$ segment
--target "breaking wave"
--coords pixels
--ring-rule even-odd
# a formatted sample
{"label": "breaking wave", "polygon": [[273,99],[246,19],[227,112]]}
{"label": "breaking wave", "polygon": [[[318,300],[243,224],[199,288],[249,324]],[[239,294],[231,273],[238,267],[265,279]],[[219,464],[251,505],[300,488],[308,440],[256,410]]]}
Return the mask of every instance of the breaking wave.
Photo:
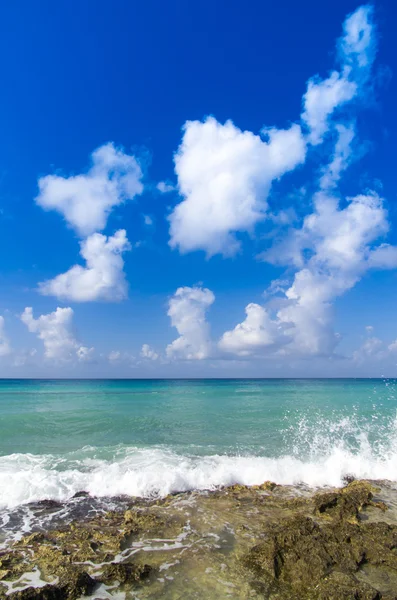
{"label": "breaking wave", "polygon": [[319,486],[340,486],[347,475],[359,478],[397,480],[397,420],[393,419],[375,435],[372,427],[348,418],[333,422],[318,420],[314,428],[304,419],[300,419],[292,433],[287,431],[286,440],[287,452],[274,456],[255,454],[211,454],[199,456],[195,453],[181,452],[165,447],[142,448],[121,446],[104,448],[85,447],[79,451],[61,456],[48,455],[16,454],[0,457],[0,508],[7,509],[23,504],[48,499],[63,501],[82,491],[98,497],[112,497],[120,495],[147,497],[164,496],[170,493],[194,490],[204,490],[238,483],[248,485],[259,484],[268,479],[280,484]]}

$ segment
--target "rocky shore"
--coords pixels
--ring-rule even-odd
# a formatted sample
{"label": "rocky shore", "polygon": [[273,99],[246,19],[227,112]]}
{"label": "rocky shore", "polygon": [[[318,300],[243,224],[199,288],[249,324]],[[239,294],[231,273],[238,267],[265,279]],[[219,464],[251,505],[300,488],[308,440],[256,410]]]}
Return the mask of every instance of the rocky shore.
{"label": "rocky shore", "polygon": [[[121,600],[167,599],[199,600],[232,598],[286,600],[312,599],[317,600],[397,600],[397,491],[386,482],[351,481],[342,489],[314,491],[305,488],[280,486],[267,482],[260,486],[248,487],[238,485],[206,493],[182,493],[154,501],[123,498],[123,510],[99,511],[58,527],[35,531],[10,544],[0,555],[0,600],[77,600],[85,597]],[[48,503],[42,510],[55,509]]]}

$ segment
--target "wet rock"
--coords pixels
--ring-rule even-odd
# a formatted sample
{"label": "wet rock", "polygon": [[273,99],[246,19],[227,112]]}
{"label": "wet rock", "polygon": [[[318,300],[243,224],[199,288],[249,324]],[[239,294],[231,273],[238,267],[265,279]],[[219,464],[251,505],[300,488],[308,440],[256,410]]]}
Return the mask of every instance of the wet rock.
{"label": "wet rock", "polygon": [[346,485],[351,483],[356,480],[356,478],[355,476],[350,474],[346,474],[342,479],[344,484]]}
{"label": "wet rock", "polygon": [[57,583],[53,584],[49,584],[42,587],[28,587],[19,591],[15,591],[7,594],[0,595],[0,599],[15,600],[76,600],[82,596],[90,594],[98,583],[84,571],[80,571],[73,567],[67,569],[61,569],[59,573],[59,579]]}
{"label": "wet rock", "polygon": [[146,564],[118,563],[111,563],[110,565],[106,565],[103,570],[101,576],[97,578],[100,582],[108,584],[118,580],[121,584],[138,582],[147,579],[152,570],[150,566]]}
{"label": "wet rock", "polygon": [[46,509],[58,509],[62,507],[61,503],[55,500],[47,499],[43,500],[41,500],[36,503],[37,507],[43,508]]}
{"label": "wet rock", "polygon": [[75,499],[84,497],[88,497],[91,495],[88,492],[84,491],[78,491],[80,492],[76,492],[72,497],[72,499]]}
{"label": "wet rock", "polygon": [[29,587],[23,590],[17,592],[13,592],[8,595],[0,596],[1,600],[5,599],[12,600],[63,600],[64,598],[56,588],[51,585],[47,585],[40,588]]}
{"label": "wet rock", "polygon": [[367,584],[358,581],[353,577],[341,572],[335,572],[323,580],[316,589],[313,596],[317,600],[380,600],[383,598],[382,594]]}
{"label": "wet rock", "polygon": [[[397,600],[397,593],[393,596],[397,580],[397,492],[383,484],[381,494],[391,505],[385,516],[386,505],[375,501],[378,490],[367,481],[352,481],[345,488],[314,493],[304,487],[297,489],[268,482],[255,486],[236,485],[214,491],[183,493],[158,500],[131,499],[104,514],[102,502],[96,515],[82,512],[82,519],[45,532],[30,534],[11,545],[0,556],[0,600],[76,600],[82,596],[100,597],[99,585],[111,585],[114,592],[121,591],[132,597],[187,597],[248,600],[254,597],[270,600]],[[18,586],[23,574],[38,569],[44,587],[9,591],[11,582]],[[144,563],[150,555],[150,566]]]}
{"label": "wet rock", "polygon": [[151,529],[159,525],[159,519],[151,513],[130,509],[124,512],[124,522],[128,527],[131,532],[146,531]]}
{"label": "wet rock", "polygon": [[264,532],[265,540],[253,548],[243,559],[243,563],[272,598],[272,594],[281,594],[280,598],[312,598],[326,600],[345,598],[369,600],[383,597],[374,588],[357,580],[355,575],[363,564],[383,565],[397,572],[397,527],[390,526],[385,523],[366,523],[361,525],[338,521],[321,525],[309,517],[298,516],[269,527]]}
{"label": "wet rock", "polygon": [[91,577],[86,571],[77,571],[74,565],[59,571],[59,582],[56,586],[62,595],[62,599],[69,600],[76,600],[81,596],[87,595],[91,593],[97,584],[96,580]]}
{"label": "wet rock", "polygon": [[277,484],[271,481],[266,481],[261,484],[252,486],[252,489],[256,490],[267,491],[271,491],[280,486],[277,486]]}
{"label": "wet rock", "polygon": [[388,507],[383,503],[374,503],[373,496],[377,489],[367,482],[363,481],[353,481],[340,490],[331,492],[322,493],[315,496],[314,500],[315,508],[315,512],[320,515],[330,517],[334,519],[347,520],[354,522],[358,522],[359,514],[363,508],[369,506],[376,506],[385,511]]}
{"label": "wet rock", "polygon": [[41,543],[45,541],[45,536],[43,533],[39,532],[35,532],[25,537],[21,540],[22,545],[29,546],[35,544]]}

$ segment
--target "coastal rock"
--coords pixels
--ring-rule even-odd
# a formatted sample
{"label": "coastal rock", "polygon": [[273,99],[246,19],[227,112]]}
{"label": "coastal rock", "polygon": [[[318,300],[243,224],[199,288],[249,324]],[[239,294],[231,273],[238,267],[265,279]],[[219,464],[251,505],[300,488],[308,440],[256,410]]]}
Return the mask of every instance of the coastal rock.
{"label": "coastal rock", "polygon": [[49,584],[42,587],[28,587],[19,591],[9,593],[5,596],[0,596],[0,598],[6,598],[9,600],[76,600],[82,596],[90,594],[98,583],[85,572],[77,570],[73,566],[68,569],[61,569],[59,572],[59,579],[56,584]]}
{"label": "coastal rock", "polygon": [[128,583],[132,583],[144,580],[149,576],[152,570],[151,566],[146,564],[120,563],[111,563],[103,568],[101,575],[98,577],[98,581],[108,584],[117,581],[122,584]]}
{"label": "coastal rock", "polygon": [[335,571],[327,577],[323,579],[316,589],[313,597],[317,600],[382,600],[386,600],[385,596],[367,584],[357,581],[354,577],[350,576],[345,573]]}
{"label": "coastal rock", "polygon": [[334,519],[344,520],[348,519],[352,522],[358,522],[359,514],[365,506],[376,506],[383,510],[387,509],[386,503],[381,502],[375,503],[373,500],[374,494],[379,490],[367,482],[363,481],[353,481],[339,491],[322,493],[315,496],[314,500],[316,513],[323,516],[328,516]]}
{"label": "coastal rock", "polygon": [[128,527],[131,532],[135,532],[144,531],[150,530],[160,525],[159,519],[154,515],[147,512],[144,512],[132,509],[130,509],[124,512],[124,522]]}
{"label": "coastal rock", "polygon": [[[105,513],[101,499],[97,514],[43,531],[32,533],[13,543],[0,556],[0,600],[76,600],[82,596],[100,597],[108,585],[114,594],[120,593],[143,600],[151,598],[180,598],[257,600],[397,600],[397,491],[383,482],[379,488],[366,481],[353,481],[341,489],[316,492],[305,487],[279,486],[269,482],[256,486],[237,485],[210,492],[187,492],[153,500],[133,498],[112,503],[112,509]],[[36,579],[41,587],[32,587]]]}
{"label": "coastal rock", "polygon": [[357,579],[356,576],[363,564],[387,566],[397,572],[397,528],[383,523],[372,523],[354,524],[348,521],[338,521],[324,525],[316,522],[311,518],[300,515],[271,526],[264,533],[265,541],[253,547],[243,560],[243,564],[254,576],[253,586],[266,593],[269,598],[291,598],[310,598],[321,600],[336,600],[340,598],[371,600],[384,597],[377,590]]}

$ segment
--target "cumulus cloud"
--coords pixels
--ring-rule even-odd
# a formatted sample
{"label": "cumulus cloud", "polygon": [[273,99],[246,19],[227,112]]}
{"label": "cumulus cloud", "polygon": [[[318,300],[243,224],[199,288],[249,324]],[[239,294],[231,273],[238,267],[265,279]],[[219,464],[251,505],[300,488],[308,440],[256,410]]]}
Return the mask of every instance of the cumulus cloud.
{"label": "cumulus cloud", "polygon": [[223,125],[211,116],[203,121],[190,121],[185,124],[182,142],[175,156],[175,169],[178,179],[178,189],[183,198],[170,215],[170,246],[184,252],[203,249],[209,256],[218,253],[232,256],[238,249],[240,244],[234,235],[238,232],[251,231],[256,224],[265,218],[268,196],[272,181],[304,162],[306,150],[305,142],[299,125],[295,124],[285,130],[269,129],[264,132],[265,139],[249,131],[242,131],[229,120]]}
{"label": "cumulus cloud", "polygon": [[118,301],[124,299],[127,295],[127,285],[123,271],[124,263],[122,253],[130,249],[130,245],[126,236],[126,230],[120,229],[112,236],[107,237],[96,232],[80,243],[81,249],[80,253],[86,262],[86,266],[75,265],[66,272],[57,276],[53,279],[39,284],[39,292],[45,295],[53,295],[60,299],[81,302],[101,300],[110,301]]}
{"label": "cumulus cloud", "polygon": [[120,360],[122,356],[120,351],[111,351],[108,356],[108,360],[112,363],[116,362]]}
{"label": "cumulus cloud", "polygon": [[4,317],[0,316],[0,357],[1,357],[5,356],[11,353],[11,348],[10,343],[8,337],[5,332],[5,324]]}
{"label": "cumulus cloud", "polygon": [[[335,70],[324,80],[318,76],[310,79],[303,100],[302,122],[308,133],[304,135],[299,124],[294,124],[288,129],[267,128],[259,135],[241,130],[229,120],[224,125],[211,116],[202,121],[189,121],[185,123],[182,141],[175,156],[175,168],[178,190],[183,199],[170,214],[170,246],[184,252],[203,250],[210,256],[219,253],[228,256],[235,254],[241,245],[236,235],[241,232],[252,232],[256,224],[268,217],[268,197],[273,182],[305,161],[307,144],[317,145],[322,142],[331,125],[331,118],[337,110],[363,93],[370,71],[375,52],[375,40],[371,7],[361,7],[345,20],[343,35],[337,45],[340,70]],[[322,187],[328,189],[335,184],[348,161],[349,149],[354,133],[353,127],[338,123],[337,130],[339,140],[336,146],[334,159],[323,174]]]}
{"label": "cumulus cloud", "polygon": [[58,308],[53,312],[48,314],[42,315],[35,319],[33,316],[33,311],[31,307],[26,307],[20,318],[31,333],[35,333],[39,339],[43,341],[45,358],[58,361],[65,361],[75,359],[82,361],[86,361],[93,356],[94,349],[83,346],[77,341],[72,330],[72,322],[74,313],[72,308]]}
{"label": "cumulus cloud", "polygon": [[316,145],[322,141],[330,125],[330,119],[335,111],[361,94],[368,79],[375,54],[376,43],[372,18],[372,7],[364,6],[359,8],[345,20],[343,36],[338,43],[338,55],[340,63],[340,71],[333,71],[328,78],[322,79],[318,76],[309,80],[307,90],[303,98],[303,108],[302,119],[309,131],[308,138],[311,144]]}
{"label": "cumulus cloud", "polygon": [[273,321],[264,307],[254,303],[250,303],[245,309],[246,317],[244,321],[236,326],[233,330],[224,333],[219,342],[219,348],[224,351],[233,353],[240,356],[246,356],[273,345],[279,336],[277,329],[277,324]]}
{"label": "cumulus cloud", "polygon": [[380,246],[374,249],[371,253],[369,257],[369,262],[371,267],[377,269],[392,269],[397,268],[397,247],[389,244],[381,244]]}
{"label": "cumulus cloud", "polygon": [[366,326],[365,328],[367,335],[363,342],[358,349],[354,351],[352,357],[354,362],[361,365],[367,362],[370,366],[375,361],[382,362],[382,364],[387,364],[388,359],[395,359],[397,351],[397,340],[394,340],[390,343],[383,340],[373,334],[374,330],[373,326]]}
{"label": "cumulus cloud", "polygon": [[57,175],[48,175],[38,180],[39,192],[35,202],[45,210],[55,210],[62,214],[69,225],[75,229],[80,236],[84,237],[105,228],[108,216],[113,208],[142,193],[143,189],[142,181],[142,171],[135,157],[127,154],[121,149],[115,147],[113,143],[109,143],[100,147],[91,154],[92,164],[87,173],[65,177]]}
{"label": "cumulus cloud", "polygon": [[140,356],[143,358],[155,361],[159,358],[159,355],[147,344],[143,344],[141,349]]}
{"label": "cumulus cloud", "polygon": [[[305,218],[302,230],[298,232],[300,259],[304,267],[296,273],[292,286],[285,293],[288,304],[279,310],[277,317],[286,326],[286,333],[292,335],[291,347],[295,350],[309,353],[330,354],[340,338],[334,334],[331,325],[331,302],[353,287],[371,266],[370,259],[374,243],[388,231],[387,214],[381,198],[375,192],[350,198],[346,207],[341,209],[336,198],[320,192],[315,199],[315,211]],[[308,253],[310,257],[305,259]]]}
{"label": "cumulus cloud", "polygon": [[164,193],[168,193],[175,190],[175,186],[168,182],[164,181],[160,181],[157,185],[156,187],[159,192]]}
{"label": "cumulus cloud", "polygon": [[[247,310],[247,319],[230,332],[226,332],[221,339],[220,348],[236,354],[253,353],[260,347],[281,353],[301,356],[320,355],[327,356],[332,354],[340,338],[332,326],[332,305],[334,300],[353,287],[369,269],[379,265],[381,258],[378,254],[384,246],[378,242],[389,230],[387,215],[381,198],[376,193],[368,193],[349,198],[346,206],[341,209],[338,199],[320,191],[314,197],[314,211],[305,218],[301,228],[290,231],[288,237],[293,242],[282,242],[264,256],[268,261],[287,266],[299,267],[290,286],[286,290],[279,289],[283,294],[271,320],[265,310],[251,304]],[[250,326],[248,315],[253,305],[256,318]],[[271,344],[266,344],[266,340],[271,340]],[[227,339],[232,341],[228,346]],[[288,250],[283,254],[284,247]],[[373,256],[379,257],[374,261]]]}
{"label": "cumulus cloud", "polygon": [[215,300],[213,292],[206,288],[198,287],[182,287],[177,289],[174,295],[169,302],[169,309],[167,314],[171,319],[172,324],[178,331],[179,337],[166,347],[166,353],[168,358],[175,358],[191,360],[197,359],[200,360],[209,357],[211,352],[211,344],[209,326],[206,320],[206,312]]}

